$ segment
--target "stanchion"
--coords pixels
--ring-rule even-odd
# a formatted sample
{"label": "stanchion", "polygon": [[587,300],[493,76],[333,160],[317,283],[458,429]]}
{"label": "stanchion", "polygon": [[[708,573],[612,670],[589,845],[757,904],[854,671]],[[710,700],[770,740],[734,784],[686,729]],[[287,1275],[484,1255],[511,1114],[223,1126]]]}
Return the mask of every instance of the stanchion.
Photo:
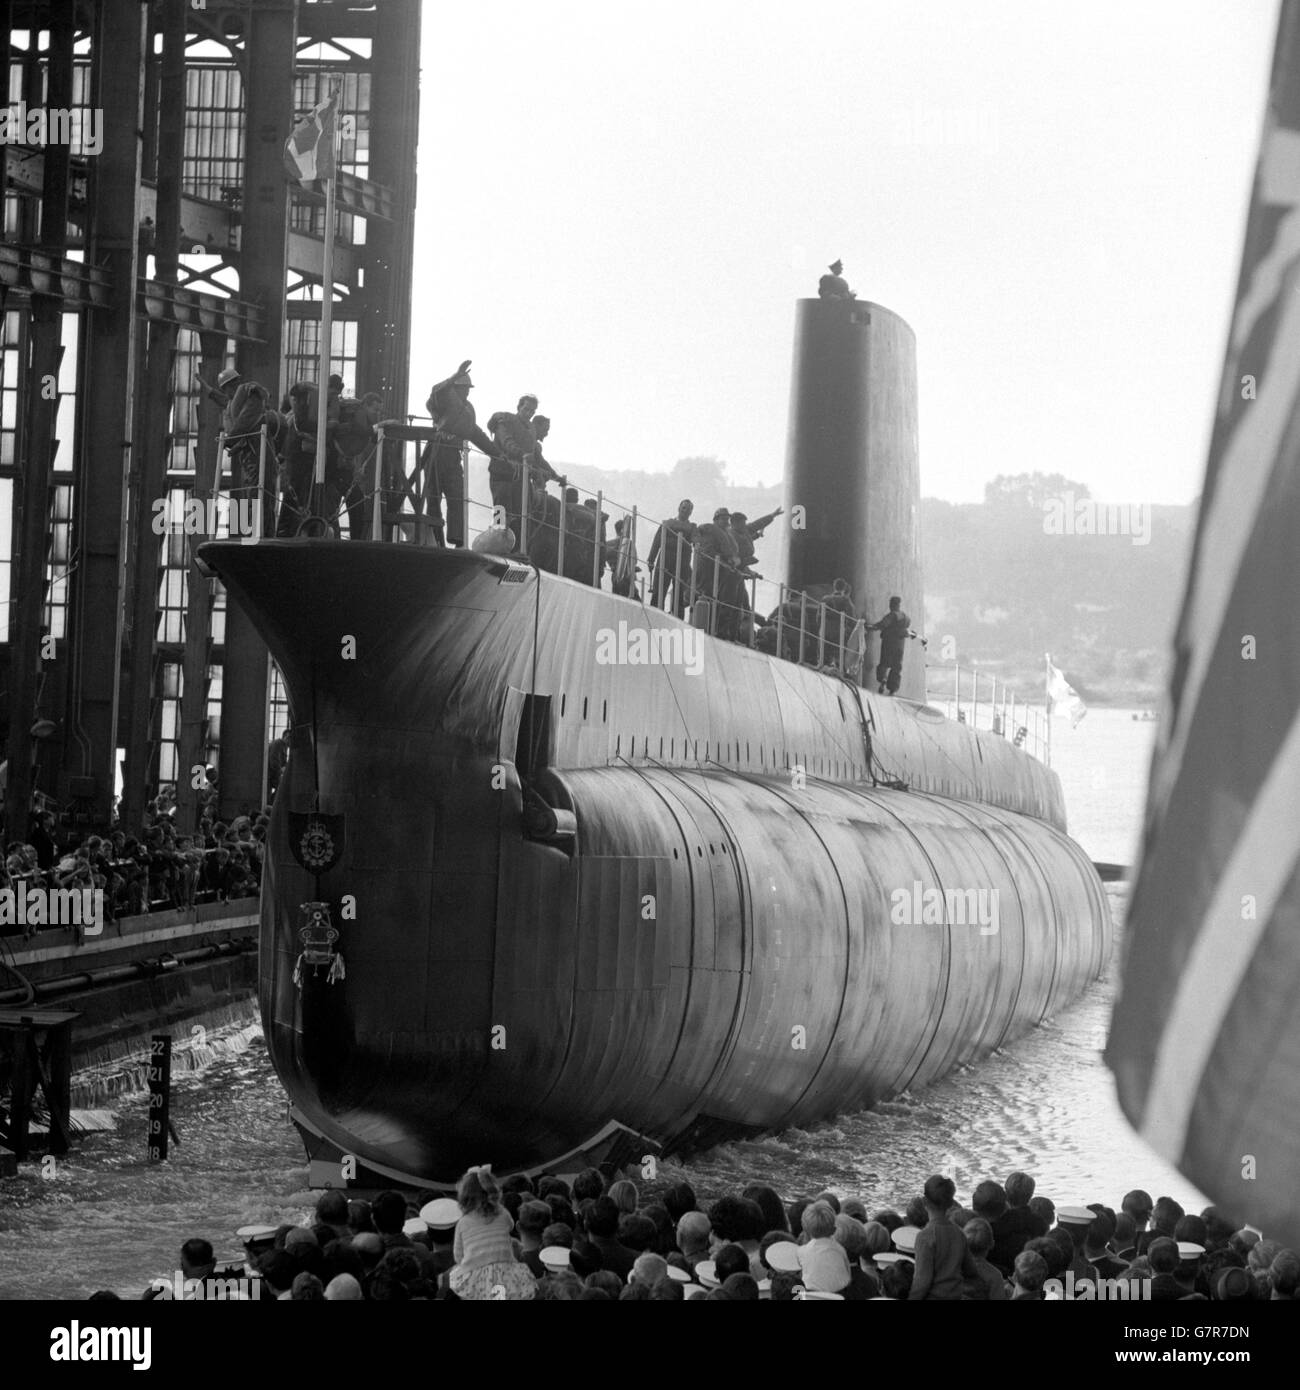
{"label": "stanchion", "polygon": [[[375,481],[373,497],[373,508],[371,534],[371,540],[378,541],[382,539],[383,473],[383,467],[385,436],[384,426],[381,424],[377,426],[377,436],[375,454]],[[433,465],[434,453],[431,448],[430,456],[431,468]]]}

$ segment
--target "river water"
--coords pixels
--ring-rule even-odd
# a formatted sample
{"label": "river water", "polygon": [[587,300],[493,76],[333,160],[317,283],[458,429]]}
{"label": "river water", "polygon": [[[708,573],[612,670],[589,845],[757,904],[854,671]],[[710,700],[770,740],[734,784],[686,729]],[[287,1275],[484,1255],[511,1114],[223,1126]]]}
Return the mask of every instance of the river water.
{"label": "river water", "polygon": [[[823,1190],[862,1197],[870,1207],[905,1203],[935,1170],[953,1175],[964,1198],[980,1179],[1024,1168],[1059,1205],[1103,1201],[1115,1206],[1132,1186],[1172,1196],[1192,1210],[1208,1200],[1136,1137],[1118,1110],[1109,1073],[1101,1061],[1114,985],[1115,961],[1075,1006],[978,1066],[953,1074],[922,1092],[817,1127],[720,1147],[685,1163],[661,1163],[660,1183],[686,1178],[705,1199],[754,1179],[768,1182],[786,1197]],[[138,1094],[107,1105],[108,1131],[90,1134],[50,1171],[29,1163],[0,1189],[0,1298],[76,1297],[101,1287],[136,1297],[152,1277],[174,1273],[182,1240],[202,1234],[231,1257],[239,1253],[233,1233],[240,1225],[298,1220],[312,1202],[301,1145],[286,1117],[286,1101],[255,1026],[211,1039],[207,1065],[174,1078],[171,1113],[181,1139],[164,1166],[145,1163],[145,1106]],[[1129,711],[1093,709],[1073,732],[1062,719],[1054,725],[1053,764],[1061,775],[1072,833],[1094,860],[1132,863],[1156,724],[1134,721]],[[1112,884],[1107,892],[1118,922],[1123,919],[1124,889]]]}

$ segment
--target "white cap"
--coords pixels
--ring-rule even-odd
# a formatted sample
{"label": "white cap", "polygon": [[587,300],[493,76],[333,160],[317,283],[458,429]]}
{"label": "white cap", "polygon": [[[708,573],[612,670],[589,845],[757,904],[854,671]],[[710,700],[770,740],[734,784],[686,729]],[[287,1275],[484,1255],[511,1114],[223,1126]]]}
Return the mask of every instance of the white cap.
{"label": "white cap", "polygon": [[540,1250],[538,1259],[549,1269],[569,1269],[571,1260],[571,1253],[568,1247],[561,1246],[549,1246]]}
{"label": "white cap", "polygon": [[250,1225],[239,1228],[235,1233],[238,1239],[245,1244],[262,1242],[271,1240],[275,1237],[278,1227],[266,1225]]}
{"label": "white cap", "polygon": [[429,1227],[423,1219],[416,1217],[407,1219],[403,1225],[402,1233],[409,1238],[427,1234]]}
{"label": "white cap", "polygon": [[764,1258],[769,1268],[776,1271],[797,1272],[801,1267],[799,1257],[799,1247],[792,1241],[780,1241],[772,1244],[766,1252]]}
{"label": "white cap", "polygon": [[454,1227],[461,1217],[461,1208],[454,1198],[442,1197],[431,1201],[421,1208],[419,1215],[431,1230],[445,1230]]}
{"label": "white cap", "polygon": [[916,1240],[922,1228],[907,1225],[896,1228],[892,1236],[892,1240],[895,1250],[910,1255],[914,1252]]}

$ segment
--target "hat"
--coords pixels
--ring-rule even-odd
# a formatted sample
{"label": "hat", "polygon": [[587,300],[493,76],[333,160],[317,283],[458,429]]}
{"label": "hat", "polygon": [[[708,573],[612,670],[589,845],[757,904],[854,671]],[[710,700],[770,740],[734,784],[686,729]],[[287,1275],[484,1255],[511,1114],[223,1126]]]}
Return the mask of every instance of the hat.
{"label": "hat", "polygon": [[838,273],[843,267],[843,262],[838,258],[827,266],[833,273]]}
{"label": "hat", "polygon": [[430,1226],[422,1219],[417,1217],[408,1219],[403,1225],[402,1233],[409,1238],[427,1234]]}
{"label": "hat", "polygon": [[697,1263],[695,1270],[696,1276],[703,1287],[710,1289],[721,1287],[721,1280],[716,1277],[715,1263],[712,1259]]}
{"label": "hat", "polygon": [[1215,1285],[1215,1296],[1220,1301],[1239,1301],[1252,1299],[1254,1292],[1253,1282],[1250,1276],[1245,1270],[1235,1267],[1228,1267],[1221,1270]]}
{"label": "hat", "polygon": [[914,1262],[912,1255],[895,1252],[881,1252],[872,1256],[873,1261],[877,1266],[882,1268],[905,1261],[910,1263]]}
{"label": "hat", "polygon": [[1198,1243],[1179,1241],[1177,1245],[1180,1262],[1197,1260],[1206,1253],[1204,1246]]}
{"label": "hat", "polygon": [[669,1265],[667,1269],[667,1277],[678,1282],[689,1284],[693,1282],[689,1271],[685,1270],[673,1265]]}
{"label": "hat", "polygon": [[[469,378],[470,374],[471,360],[467,359],[461,363],[457,370],[452,377],[453,384],[473,385]],[[465,379],[463,382],[461,378]]]}
{"label": "hat", "polygon": [[826,1292],[838,1292],[850,1284],[851,1270],[845,1250],[836,1241],[819,1241],[798,1248],[805,1287]]}
{"label": "hat", "polygon": [[916,1240],[922,1228],[908,1225],[897,1227],[893,1233],[892,1240],[895,1250],[909,1256],[914,1253]]}
{"label": "hat", "polygon": [[729,519],[730,514],[727,508],[718,508],[713,515],[713,520],[717,521],[720,517]]}
{"label": "hat", "polygon": [[844,1301],[844,1296],[839,1293],[809,1289],[805,1287],[795,1301]]}
{"label": "hat", "polygon": [[447,1230],[452,1228],[460,1221],[461,1209],[455,1199],[444,1197],[431,1201],[421,1208],[419,1215],[429,1228],[435,1230]]}
{"label": "hat", "polygon": [[232,366],[223,370],[219,375],[217,379],[217,384],[219,388],[223,388],[240,380],[240,374],[238,370]]}
{"label": "hat", "polygon": [[273,1241],[279,1227],[264,1225],[250,1225],[237,1229],[236,1236],[243,1244],[248,1245]]}
{"label": "hat", "polygon": [[791,1241],[778,1241],[769,1247],[764,1258],[769,1268],[776,1271],[797,1272],[801,1269],[798,1245]]}
{"label": "hat", "polygon": [[1058,1224],[1074,1226],[1090,1226],[1095,1217],[1095,1213],[1088,1208],[1079,1206],[1058,1207],[1056,1214],[1058,1219]]}
{"label": "hat", "polygon": [[539,1251],[539,1260],[550,1270],[563,1270],[570,1268],[571,1252],[566,1246],[548,1246]]}

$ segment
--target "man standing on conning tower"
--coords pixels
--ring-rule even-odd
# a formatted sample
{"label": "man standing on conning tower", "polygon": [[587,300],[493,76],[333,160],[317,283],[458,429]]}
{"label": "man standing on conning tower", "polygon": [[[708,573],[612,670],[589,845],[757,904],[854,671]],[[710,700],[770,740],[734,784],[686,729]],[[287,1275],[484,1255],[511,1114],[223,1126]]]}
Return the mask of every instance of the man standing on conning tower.
{"label": "man standing on conning tower", "polygon": [[843,263],[838,259],[828,267],[830,273],[820,277],[818,293],[821,299],[834,299],[851,300],[857,298],[842,276]]}

